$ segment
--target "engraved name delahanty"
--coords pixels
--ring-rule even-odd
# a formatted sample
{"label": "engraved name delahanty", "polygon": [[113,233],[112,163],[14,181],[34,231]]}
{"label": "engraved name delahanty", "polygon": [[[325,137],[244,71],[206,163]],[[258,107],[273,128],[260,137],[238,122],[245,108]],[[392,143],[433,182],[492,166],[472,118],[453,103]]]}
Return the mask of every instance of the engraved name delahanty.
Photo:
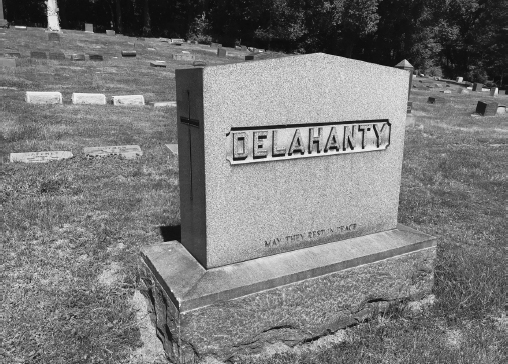
{"label": "engraved name delahanty", "polygon": [[264,240],[264,247],[275,247],[287,243],[296,243],[304,240],[308,240],[320,238],[323,238],[332,234],[344,234],[348,232],[353,231],[357,229],[357,223],[352,224],[339,226],[326,229],[307,231],[309,232],[295,234]]}
{"label": "engraved name delahanty", "polygon": [[300,158],[326,156],[384,150],[389,146],[390,142],[391,125],[388,119],[353,121],[330,123],[300,124],[260,127],[233,127],[227,135],[227,159],[232,164],[239,164]]}

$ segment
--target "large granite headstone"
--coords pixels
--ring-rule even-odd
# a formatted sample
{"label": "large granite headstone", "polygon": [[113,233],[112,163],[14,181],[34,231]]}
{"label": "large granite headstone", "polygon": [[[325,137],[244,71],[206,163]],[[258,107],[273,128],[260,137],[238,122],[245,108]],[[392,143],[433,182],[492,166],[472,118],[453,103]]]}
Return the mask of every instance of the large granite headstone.
{"label": "large granite headstone", "polygon": [[166,353],[173,362],[194,362],[209,355],[221,360],[255,352],[278,342],[293,346],[333,332],[352,324],[401,299],[416,299],[432,292],[435,238],[398,224],[397,220],[405,130],[408,84],[406,71],[324,54],[313,54],[201,68],[176,69],[176,83],[181,230],[181,240],[148,246],[143,249],[140,270],[142,291],[148,299],[158,337],[162,340]]}
{"label": "large granite headstone", "polygon": [[498,103],[496,102],[490,102],[478,101],[475,113],[482,115],[483,116],[495,116],[497,112],[498,107]]}

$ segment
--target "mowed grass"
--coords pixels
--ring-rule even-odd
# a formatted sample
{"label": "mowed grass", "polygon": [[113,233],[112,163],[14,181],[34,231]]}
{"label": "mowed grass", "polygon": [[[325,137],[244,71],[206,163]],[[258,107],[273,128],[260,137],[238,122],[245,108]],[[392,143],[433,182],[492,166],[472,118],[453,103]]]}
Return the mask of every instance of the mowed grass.
{"label": "mowed grass", "polygon": [[[3,283],[4,290],[1,359],[7,363],[151,363],[161,361],[160,356],[148,355],[139,317],[144,315],[135,304],[138,252],[141,247],[163,241],[161,228],[179,225],[178,161],[163,145],[177,142],[175,108],[154,109],[149,107],[75,106],[69,104],[71,92],[101,92],[107,95],[143,94],[148,101],[175,100],[174,70],[187,64],[170,61],[171,54],[182,50],[148,39],[136,48],[139,57],[122,59],[119,51],[134,48],[127,42],[140,43],[136,39],[66,31],[60,46],[65,53],[101,53],[107,57],[104,62],[38,61],[22,58],[15,70],[0,70],[2,157],[1,201],[2,209]],[[268,363],[501,363],[506,360],[505,266],[508,117],[472,118],[478,99],[493,99],[483,94],[441,94],[433,92],[413,91],[414,117],[407,127],[399,213],[399,222],[438,237],[438,258],[436,263],[435,304],[422,311],[416,311],[403,301],[388,313],[364,324],[346,330],[343,341],[310,351],[280,353],[270,358],[251,358],[243,362]],[[145,155],[135,161],[116,158],[86,160],[82,153],[82,147],[139,144]],[[8,46],[28,55],[29,48],[50,49],[44,31],[37,29],[21,32],[10,29],[5,31]],[[8,164],[9,152],[71,150],[76,156],[72,159],[44,164]],[[65,104],[61,106],[28,105],[23,101],[26,90],[63,92]],[[237,62],[234,58],[218,59],[203,45],[195,53],[210,64]],[[445,105],[426,104],[429,95],[443,96],[449,100]],[[168,60],[168,69],[150,68],[149,60]],[[508,105],[508,95],[495,98]],[[145,50],[151,45],[156,48],[156,52]]]}

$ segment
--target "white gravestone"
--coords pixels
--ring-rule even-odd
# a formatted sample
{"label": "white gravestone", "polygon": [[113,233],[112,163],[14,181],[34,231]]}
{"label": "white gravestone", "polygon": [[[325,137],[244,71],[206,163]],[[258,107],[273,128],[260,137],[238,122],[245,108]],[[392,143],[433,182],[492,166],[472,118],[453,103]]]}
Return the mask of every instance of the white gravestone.
{"label": "white gravestone", "polygon": [[123,146],[117,146],[95,147],[87,147],[83,149],[84,154],[89,158],[98,158],[110,156],[120,156],[126,159],[134,159],[143,155],[143,153],[139,145],[125,145]]}
{"label": "white gravestone", "polygon": [[72,152],[68,151],[46,151],[42,152],[37,152],[15,153],[10,153],[10,162],[36,163],[44,163],[52,161],[60,160],[65,159],[72,158],[73,156]]}
{"label": "white gravestone", "polygon": [[47,0],[46,2],[47,10],[47,14],[48,26],[47,31],[56,32],[60,32],[61,30],[59,22],[58,8],[56,0]]}
{"label": "white gravestone", "polygon": [[73,93],[72,96],[72,103],[75,104],[90,104],[105,105],[106,103],[106,97],[104,94],[84,93]]}
{"label": "white gravestone", "polygon": [[112,97],[113,101],[113,105],[118,106],[143,106],[145,105],[144,96],[142,95],[126,95],[122,96],[114,96]]}
{"label": "white gravestone", "polygon": [[63,102],[62,94],[59,92],[35,92],[27,91],[25,99],[27,103],[40,104],[62,104]]}
{"label": "white gravestone", "polygon": [[491,88],[490,91],[490,96],[498,96],[498,88],[494,87],[496,88]]}

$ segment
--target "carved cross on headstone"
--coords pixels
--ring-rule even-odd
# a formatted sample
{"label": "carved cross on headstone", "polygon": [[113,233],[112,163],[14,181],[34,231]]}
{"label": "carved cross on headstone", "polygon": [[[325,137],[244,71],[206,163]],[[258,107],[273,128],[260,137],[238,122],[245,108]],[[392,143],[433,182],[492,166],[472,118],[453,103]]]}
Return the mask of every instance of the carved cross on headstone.
{"label": "carved cross on headstone", "polygon": [[193,119],[191,119],[190,110],[190,93],[191,92],[187,91],[188,99],[188,117],[183,117],[183,115],[180,119],[180,122],[188,126],[189,149],[190,167],[190,199],[193,200],[193,193],[192,158],[192,136],[191,132],[192,128],[199,128],[199,120]]}

